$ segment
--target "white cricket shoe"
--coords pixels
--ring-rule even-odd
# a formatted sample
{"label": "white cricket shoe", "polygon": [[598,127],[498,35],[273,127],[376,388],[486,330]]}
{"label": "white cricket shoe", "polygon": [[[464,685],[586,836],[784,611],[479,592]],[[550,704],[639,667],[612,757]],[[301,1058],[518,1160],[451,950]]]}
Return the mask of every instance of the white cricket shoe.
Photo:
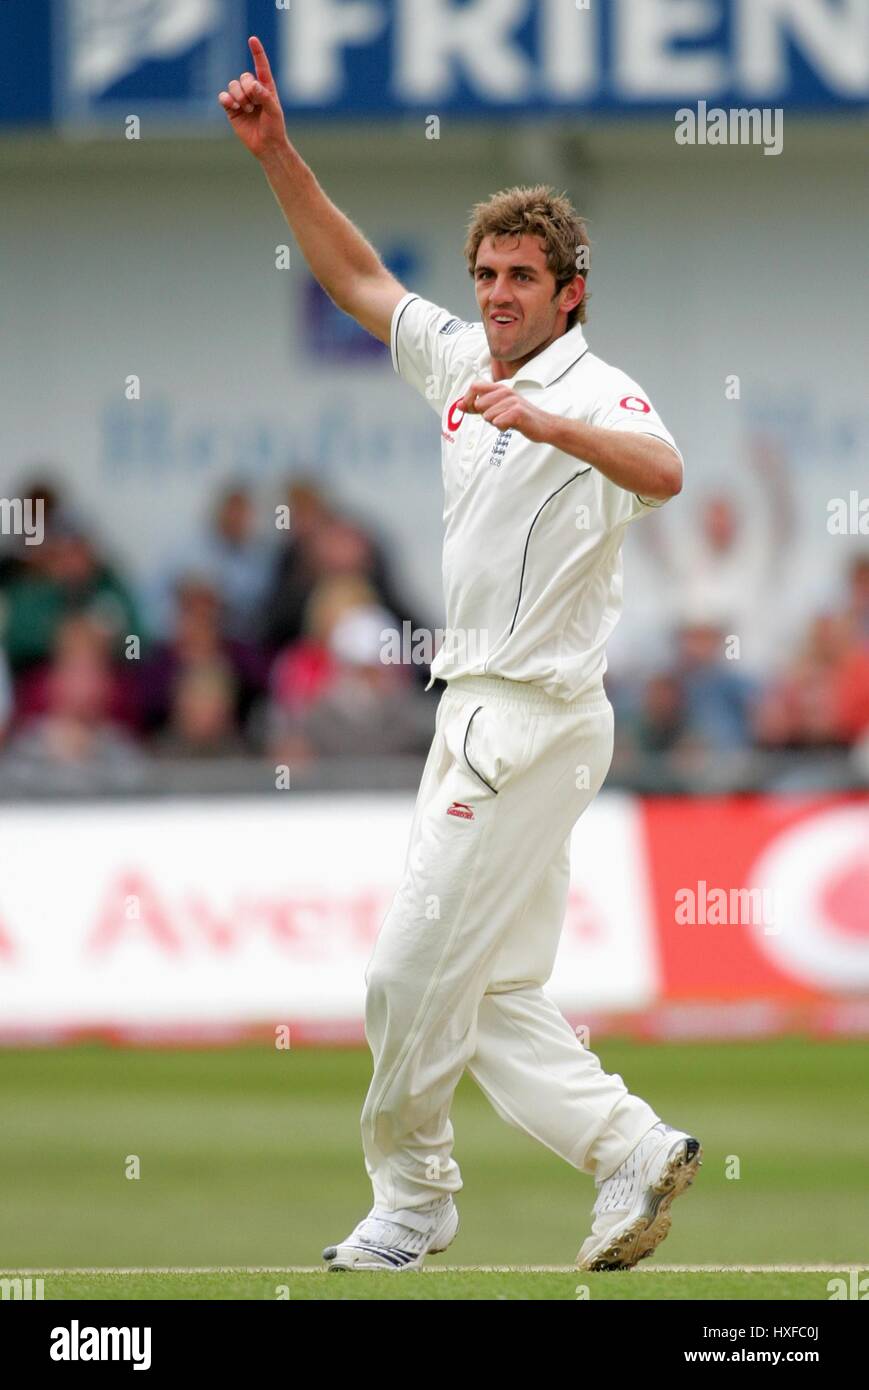
{"label": "white cricket shoe", "polygon": [[693,1182],[702,1161],[702,1148],[698,1139],[659,1121],[646,1135],[610,1177],[595,1183],[599,1190],[594,1206],[592,1231],[581,1247],[576,1262],[578,1268],[591,1271],[629,1269],[653,1252],[669,1232],[671,1221],[670,1204]]}
{"label": "white cricket shoe", "polygon": [[331,1270],[388,1270],[421,1269],[426,1254],[444,1251],[455,1237],[459,1223],[458,1211],[450,1194],[420,1208],[390,1212],[375,1207],[341,1244],[324,1248],[323,1255]]}

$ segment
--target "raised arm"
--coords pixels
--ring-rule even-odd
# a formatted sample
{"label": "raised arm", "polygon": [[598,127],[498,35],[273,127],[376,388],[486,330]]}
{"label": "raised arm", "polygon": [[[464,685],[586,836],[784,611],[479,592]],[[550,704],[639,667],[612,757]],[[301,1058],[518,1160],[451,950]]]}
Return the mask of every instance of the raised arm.
{"label": "raised arm", "polygon": [[258,160],[311,271],[335,304],[381,341],[388,343],[394,309],[407,290],[386,268],[374,248],[327,196],[314,175],[287,137],[284,118],[267,55],[258,37],[248,39],[256,73],[244,72],[218,97],[237,136]]}

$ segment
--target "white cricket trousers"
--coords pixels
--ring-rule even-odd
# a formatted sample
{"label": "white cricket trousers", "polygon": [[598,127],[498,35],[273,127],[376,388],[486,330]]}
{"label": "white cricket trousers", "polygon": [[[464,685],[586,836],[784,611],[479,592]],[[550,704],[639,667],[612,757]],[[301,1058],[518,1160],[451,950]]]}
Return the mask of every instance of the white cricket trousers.
{"label": "white cricket trousers", "polygon": [[391,1211],[419,1207],[462,1187],[449,1111],[456,1086],[466,1067],[502,1118],[542,1142],[572,1165],[601,1179],[609,1176],[660,1118],[646,1102],[630,1094],[620,1076],[606,1074],[595,1054],[583,1047],[543,988],[553,968],[568,899],[570,830],[604,782],[613,752],[613,710],[602,686],[570,703],[550,697],[540,686],[486,677],[464,677],[450,681],[439,702],[435,733],[418,793],[404,873],[366,969],[366,1034],[375,1066],[361,1121],[363,1148],[376,1206]]}

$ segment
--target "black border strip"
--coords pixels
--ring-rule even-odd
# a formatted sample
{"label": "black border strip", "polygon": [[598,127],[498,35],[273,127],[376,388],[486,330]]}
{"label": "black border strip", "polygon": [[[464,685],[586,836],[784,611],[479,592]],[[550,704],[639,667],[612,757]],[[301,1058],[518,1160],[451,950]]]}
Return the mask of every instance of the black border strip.
{"label": "black border strip", "polygon": [[482,783],[497,796],[499,791],[493,787],[477,770],[470,762],[466,750],[467,741],[471,725],[474,719],[484,706],[478,706],[473,712],[468,723],[465,733],[463,744],[463,753],[467,766]]}
{"label": "black border strip", "polygon": [[395,325],[394,334],[394,350],[395,370],[397,375],[401,376],[399,356],[399,336],[400,326],[405,313],[412,303],[416,302],[420,299],[420,295],[413,295],[413,297],[408,299],[401,312]]}
{"label": "black border strip", "polygon": [[[527,377],[523,377],[522,369],[515,375],[514,380],[518,382],[524,379],[533,381],[544,389],[548,390],[559,381],[579,363],[590,350],[590,348],[587,344],[583,350],[576,359],[567,366],[558,376],[548,383],[541,382],[539,378],[530,373]],[[532,366],[534,359],[527,365]],[[537,355],[542,356],[543,352]],[[549,349],[543,349],[544,352]]]}
{"label": "black border strip", "polygon": [[583,352],[556,378],[545,388],[548,389],[559,381],[571,370],[579,363],[590,350],[590,349],[587,345]]}
{"label": "black border strip", "polygon": [[[677,447],[654,432],[642,430],[633,432],[642,434],[645,437],[652,437],[670,447],[679,459],[682,466],[684,477],[684,459]],[[633,494],[641,504],[651,510],[656,510],[663,506],[668,499],[645,499],[639,494]]]}
{"label": "black border strip", "polygon": [[524,551],[516,606],[508,635],[513,633],[521,601],[528,551],[531,535],[537,520],[548,503],[570,484],[578,478],[585,475],[591,471],[592,467],[590,464],[586,469],[576,473],[551,494],[541,505],[534,517],[527,533]]}

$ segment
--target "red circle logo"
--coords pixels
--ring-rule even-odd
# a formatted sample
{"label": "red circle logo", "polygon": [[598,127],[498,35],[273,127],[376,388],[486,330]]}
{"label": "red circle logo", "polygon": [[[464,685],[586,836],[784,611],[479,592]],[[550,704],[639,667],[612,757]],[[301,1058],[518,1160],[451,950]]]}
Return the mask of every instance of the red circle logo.
{"label": "red circle logo", "polygon": [[650,413],[651,409],[649,403],[637,396],[629,395],[621,399],[620,404],[622,408],[641,413]]}
{"label": "red circle logo", "polygon": [[[448,427],[450,431],[454,431],[458,429],[463,421],[465,412],[462,407],[464,397],[460,397],[451,405],[447,419]],[[457,411],[458,413],[458,418],[454,418]]]}

